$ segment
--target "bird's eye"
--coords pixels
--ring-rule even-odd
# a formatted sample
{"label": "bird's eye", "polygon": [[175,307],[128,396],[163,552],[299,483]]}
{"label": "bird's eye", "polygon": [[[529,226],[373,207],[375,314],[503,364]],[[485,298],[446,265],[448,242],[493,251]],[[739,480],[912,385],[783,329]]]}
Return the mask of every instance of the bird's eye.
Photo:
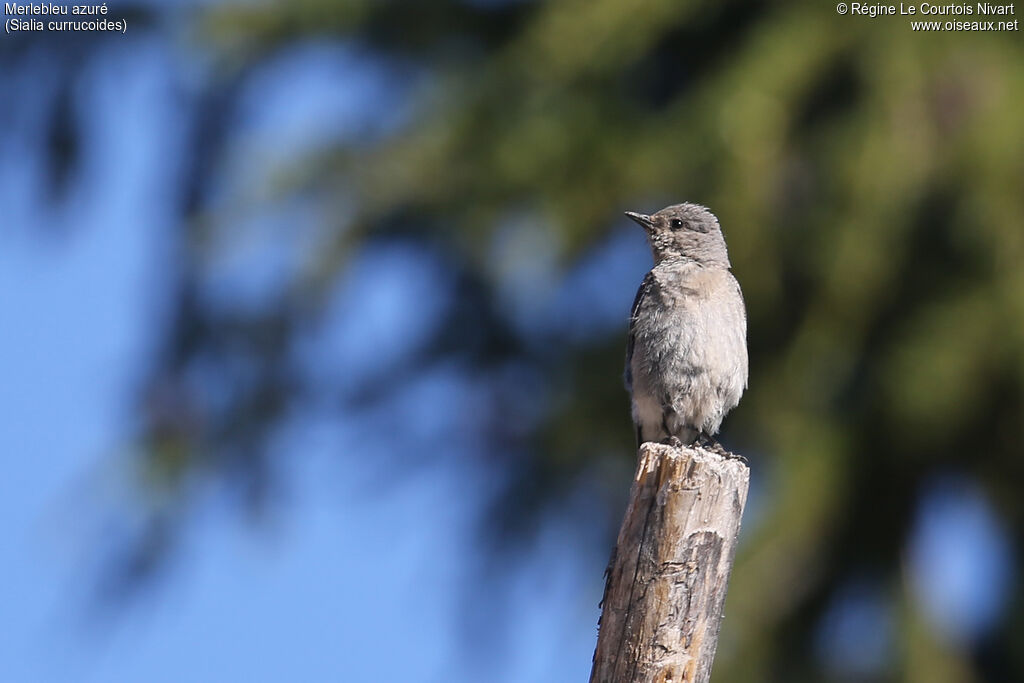
{"label": "bird's eye", "polygon": [[683,223],[681,219],[675,218],[670,220],[670,228],[673,230],[678,230],[683,227]]}

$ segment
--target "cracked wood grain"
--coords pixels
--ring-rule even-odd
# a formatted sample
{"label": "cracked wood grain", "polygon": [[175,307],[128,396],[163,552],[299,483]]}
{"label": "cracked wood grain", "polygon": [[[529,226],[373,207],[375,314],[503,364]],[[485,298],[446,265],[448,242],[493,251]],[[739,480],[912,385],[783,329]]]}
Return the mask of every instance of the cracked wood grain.
{"label": "cracked wood grain", "polygon": [[677,448],[647,442],[641,446],[639,461],[629,503],[608,571],[598,638],[590,681],[594,683],[706,683],[709,679],[721,623],[725,597],[749,482],[749,469],[740,460],[728,459],[696,447]]}

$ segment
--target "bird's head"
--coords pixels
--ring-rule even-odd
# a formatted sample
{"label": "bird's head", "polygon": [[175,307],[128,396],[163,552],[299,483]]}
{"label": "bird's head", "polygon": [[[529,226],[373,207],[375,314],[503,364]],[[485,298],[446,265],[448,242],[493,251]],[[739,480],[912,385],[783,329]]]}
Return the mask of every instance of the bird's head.
{"label": "bird's head", "polygon": [[716,265],[728,268],[730,265],[725,241],[717,218],[705,207],[690,203],[683,203],[669,206],[651,215],[626,211],[625,215],[644,227],[654,255],[655,264],[669,258],[683,258],[709,265]]}

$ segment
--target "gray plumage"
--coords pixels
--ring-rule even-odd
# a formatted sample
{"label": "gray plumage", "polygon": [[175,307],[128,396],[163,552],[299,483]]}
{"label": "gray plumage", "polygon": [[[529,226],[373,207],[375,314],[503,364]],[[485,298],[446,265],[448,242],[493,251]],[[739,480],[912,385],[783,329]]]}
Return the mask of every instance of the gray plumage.
{"label": "gray plumage", "polygon": [[635,297],[630,320],[625,373],[626,386],[630,393],[638,444],[649,441],[690,443],[716,434],[726,413],[736,406],[747,385],[748,369],[745,308],[739,284],[732,275],[725,241],[717,219],[706,207],[685,203],[668,207],[650,216],[631,212],[625,214],[645,228],[653,252],[655,267],[646,275]]}

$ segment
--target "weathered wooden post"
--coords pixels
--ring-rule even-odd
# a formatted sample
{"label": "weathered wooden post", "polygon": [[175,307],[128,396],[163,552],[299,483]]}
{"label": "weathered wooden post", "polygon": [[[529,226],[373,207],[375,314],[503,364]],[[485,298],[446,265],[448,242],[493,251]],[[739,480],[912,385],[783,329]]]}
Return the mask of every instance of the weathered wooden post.
{"label": "weathered wooden post", "polygon": [[729,459],[697,447],[676,448],[647,442],[640,447],[637,473],[607,578],[597,644],[590,681],[596,683],[705,683],[709,680],[719,632],[727,588],[749,484],[749,468],[738,459]]}

